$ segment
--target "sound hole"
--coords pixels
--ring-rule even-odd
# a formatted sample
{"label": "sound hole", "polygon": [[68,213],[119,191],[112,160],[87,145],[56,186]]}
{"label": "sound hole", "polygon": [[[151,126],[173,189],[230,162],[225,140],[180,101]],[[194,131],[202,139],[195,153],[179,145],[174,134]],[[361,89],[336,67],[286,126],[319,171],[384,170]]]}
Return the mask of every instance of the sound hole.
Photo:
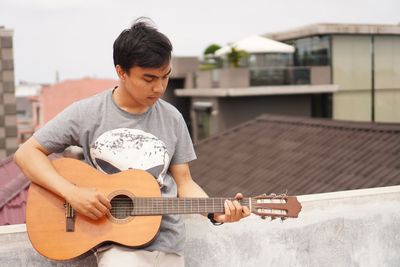
{"label": "sound hole", "polygon": [[133,203],[132,199],[128,196],[124,195],[118,195],[111,199],[111,205],[112,207],[110,212],[113,217],[117,219],[124,219],[130,216],[133,209]]}

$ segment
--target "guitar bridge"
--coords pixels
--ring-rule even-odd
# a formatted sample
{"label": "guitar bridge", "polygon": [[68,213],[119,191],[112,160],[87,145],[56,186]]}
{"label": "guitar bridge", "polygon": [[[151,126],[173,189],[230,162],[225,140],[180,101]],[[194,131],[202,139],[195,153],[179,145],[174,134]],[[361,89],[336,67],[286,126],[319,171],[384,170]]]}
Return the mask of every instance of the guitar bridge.
{"label": "guitar bridge", "polygon": [[75,220],[75,213],[73,208],[70,204],[66,202],[64,205],[64,206],[66,210],[66,232],[74,232]]}

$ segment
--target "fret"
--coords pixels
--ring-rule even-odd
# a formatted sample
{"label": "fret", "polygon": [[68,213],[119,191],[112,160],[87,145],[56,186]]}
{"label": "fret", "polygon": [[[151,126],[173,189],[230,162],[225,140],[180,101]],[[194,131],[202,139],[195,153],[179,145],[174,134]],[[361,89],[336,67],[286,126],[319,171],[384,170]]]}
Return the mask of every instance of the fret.
{"label": "fret", "polygon": [[[130,215],[152,215],[175,214],[191,214],[208,213],[213,212],[215,213],[220,212],[224,213],[224,202],[226,198],[164,198],[161,197],[157,198],[135,198],[133,208]],[[242,205],[249,206],[249,197],[241,201]]]}

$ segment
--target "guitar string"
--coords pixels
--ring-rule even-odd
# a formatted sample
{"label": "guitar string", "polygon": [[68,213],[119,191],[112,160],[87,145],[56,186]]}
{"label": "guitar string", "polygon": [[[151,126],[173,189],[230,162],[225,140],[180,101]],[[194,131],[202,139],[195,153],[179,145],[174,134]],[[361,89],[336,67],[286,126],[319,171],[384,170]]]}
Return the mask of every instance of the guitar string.
{"label": "guitar string", "polygon": [[[118,205],[122,203],[127,205],[119,205],[112,207],[112,211],[118,212],[121,211],[125,212],[128,210],[132,210],[139,213],[157,212],[162,213],[174,212],[181,213],[179,212],[192,213],[200,212],[217,211],[223,211],[224,207],[223,203],[217,203],[216,204],[214,200],[213,203],[209,203],[211,199],[206,199],[202,198],[200,202],[204,203],[198,203],[198,199],[192,199],[191,198],[189,202],[188,199],[183,200],[181,199],[172,199],[165,201],[164,198],[160,204],[160,199],[157,198],[158,202],[152,201],[147,201],[150,199],[146,199],[145,203],[142,201],[136,201],[134,206],[132,201],[119,201]],[[243,205],[247,206],[249,200],[247,199],[241,201]],[[197,203],[193,203],[193,200]],[[220,200],[225,200],[221,198]]]}
{"label": "guitar string", "polygon": [[[188,208],[207,207],[224,207],[224,203],[215,203],[215,201],[212,201],[214,203],[210,203],[211,201],[192,201],[173,199],[175,200],[164,201],[156,200],[151,201],[147,200],[145,201],[141,200],[137,201],[128,201],[124,200],[118,201],[112,201],[117,205],[114,208],[123,206],[128,207],[136,206],[137,207],[143,207],[147,208],[152,207],[158,208],[163,207],[179,207]],[[250,203],[247,201],[241,201],[242,205],[247,205]]]}

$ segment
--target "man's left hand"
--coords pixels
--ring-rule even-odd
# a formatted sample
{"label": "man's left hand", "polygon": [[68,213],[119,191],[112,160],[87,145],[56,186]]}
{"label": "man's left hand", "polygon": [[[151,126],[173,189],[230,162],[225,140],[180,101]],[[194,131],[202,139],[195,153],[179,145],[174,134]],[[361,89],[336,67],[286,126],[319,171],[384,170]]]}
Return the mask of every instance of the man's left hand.
{"label": "man's left hand", "polygon": [[239,202],[239,200],[243,199],[243,195],[241,193],[237,193],[235,197],[235,201],[225,200],[224,206],[225,210],[225,214],[219,213],[215,213],[214,216],[214,220],[221,223],[235,222],[240,220],[250,215],[252,213],[251,212],[248,207],[244,206],[242,206]]}

